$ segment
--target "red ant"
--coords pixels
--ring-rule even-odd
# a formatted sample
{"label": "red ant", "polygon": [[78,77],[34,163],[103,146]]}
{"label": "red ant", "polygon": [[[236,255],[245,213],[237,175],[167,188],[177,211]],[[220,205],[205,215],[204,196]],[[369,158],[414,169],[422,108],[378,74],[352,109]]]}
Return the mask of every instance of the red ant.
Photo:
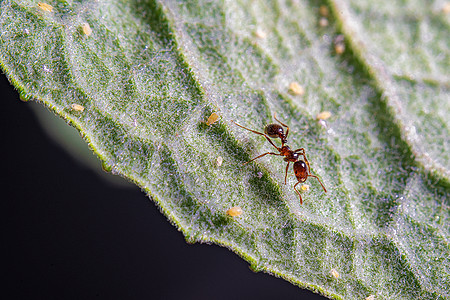
{"label": "red ant", "polygon": [[[285,145],[287,142],[287,137],[289,133],[289,127],[277,119],[275,114],[274,116],[276,121],[281,124],[269,124],[265,126],[264,133],[258,132],[240,125],[232,121],[233,123],[242,128],[265,137],[269,141],[271,145],[277,149],[279,153],[269,152],[264,153],[243,164],[244,165],[257,159],[269,154],[272,155],[284,156],[284,160],[288,163],[286,167],[285,180],[285,186],[287,182],[287,175],[290,162],[294,163],[293,169],[298,182],[294,185],[294,189],[300,197],[300,205],[303,201],[300,192],[296,188],[297,185],[306,181],[308,177],[313,177],[318,180],[325,192],[328,192],[319,178],[315,175],[311,174],[310,165],[306,157],[304,148],[300,148],[296,150],[291,150],[289,146]],[[281,148],[277,147],[270,138],[280,138],[282,143]],[[299,155],[303,156],[303,160],[299,160]],[[286,133],[284,133],[283,127],[286,127]]]}

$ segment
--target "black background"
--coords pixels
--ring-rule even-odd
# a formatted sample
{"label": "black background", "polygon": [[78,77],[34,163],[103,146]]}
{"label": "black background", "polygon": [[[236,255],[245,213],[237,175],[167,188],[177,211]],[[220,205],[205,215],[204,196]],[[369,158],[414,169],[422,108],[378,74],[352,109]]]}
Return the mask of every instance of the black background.
{"label": "black background", "polygon": [[74,159],[44,133],[30,107],[35,104],[20,101],[18,94],[8,82],[5,75],[0,74],[0,94],[3,102],[0,111],[2,183],[1,217],[2,225],[2,270],[4,274],[2,293],[12,299],[240,299],[326,299],[268,274],[251,272],[247,263],[229,250],[214,245],[196,244],[190,245],[185,242],[183,235],[172,226],[151,201],[137,188],[125,188],[109,184],[98,177],[95,172]]}

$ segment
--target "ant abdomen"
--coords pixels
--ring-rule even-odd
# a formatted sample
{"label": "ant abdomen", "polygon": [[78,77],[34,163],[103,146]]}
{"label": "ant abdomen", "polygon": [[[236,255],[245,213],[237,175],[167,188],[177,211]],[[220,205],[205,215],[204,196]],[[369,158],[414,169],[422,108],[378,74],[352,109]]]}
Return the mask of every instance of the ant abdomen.
{"label": "ant abdomen", "polygon": [[306,163],[304,161],[300,160],[295,162],[293,167],[294,171],[296,177],[299,182],[305,182],[309,175],[308,171],[308,167]]}

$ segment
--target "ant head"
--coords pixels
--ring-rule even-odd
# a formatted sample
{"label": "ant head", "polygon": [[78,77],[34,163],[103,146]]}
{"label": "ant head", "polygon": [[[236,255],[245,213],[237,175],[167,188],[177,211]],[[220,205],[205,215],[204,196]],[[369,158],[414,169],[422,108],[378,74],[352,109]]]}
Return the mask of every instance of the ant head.
{"label": "ant head", "polygon": [[288,142],[287,141],[283,127],[277,124],[269,124],[265,126],[265,130],[264,131],[269,137],[274,138],[279,138],[281,139],[283,144]]}

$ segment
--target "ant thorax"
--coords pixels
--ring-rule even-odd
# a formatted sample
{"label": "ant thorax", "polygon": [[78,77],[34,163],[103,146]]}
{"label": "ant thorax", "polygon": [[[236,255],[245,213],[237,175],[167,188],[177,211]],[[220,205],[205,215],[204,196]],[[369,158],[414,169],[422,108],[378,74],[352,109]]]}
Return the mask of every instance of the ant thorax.
{"label": "ant thorax", "polygon": [[299,154],[291,150],[289,146],[285,145],[281,147],[280,154],[280,155],[284,156],[284,161],[289,162],[295,162],[298,160]]}

